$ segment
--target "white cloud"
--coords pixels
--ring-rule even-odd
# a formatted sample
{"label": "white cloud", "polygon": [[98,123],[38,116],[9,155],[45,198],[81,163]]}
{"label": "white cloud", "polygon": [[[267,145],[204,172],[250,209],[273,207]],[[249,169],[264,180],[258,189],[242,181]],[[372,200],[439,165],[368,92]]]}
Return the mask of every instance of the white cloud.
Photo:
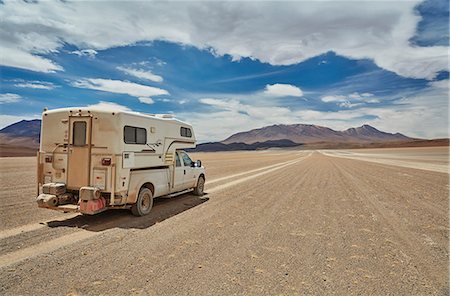
{"label": "white cloud", "polygon": [[156,82],[161,82],[163,81],[163,77],[160,76],[152,73],[151,71],[148,71],[137,69],[122,67],[117,67],[117,69],[123,72],[136,77],[138,78],[145,79]]}
{"label": "white cloud", "polygon": [[132,110],[127,107],[113,102],[103,101],[101,101],[95,104],[90,105],[86,106],[89,107],[93,109],[101,110],[105,110],[118,111],[116,110],[125,111],[130,111]]}
{"label": "white cloud", "polygon": [[[13,45],[9,45],[12,47],[7,47],[8,45],[0,42],[0,50],[2,53],[0,56],[0,64],[4,66],[12,67],[29,70],[35,71],[39,72],[52,73],[56,71],[61,71],[64,69],[52,61],[48,59],[38,55],[16,47]],[[1,25],[0,30],[1,32]]]}
{"label": "white cloud", "polygon": [[229,54],[234,61],[246,56],[274,65],[288,65],[298,63],[331,50],[341,55],[356,59],[368,58],[374,60],[378,66],[406,77],[433,79],[438,71],[447,70],[447,46],[436,46],[422,47],[411,45],[409,40],[414,36],[421,17],[414,10],[420,0],[410,1],[350,1],[346,2],[314,1],[268,2],[154,2],[126,2],[44,1],[36,3],[27,3],[23,1],[5,1],[0,12],[2,23],[0,29],[2,58],[1,65],[46,72],[61,70],[61,66],[41,55],[58,51],[64,44],[71,44],[81,48],[102,49],[133,44],[140,41],[164,40],[211,50],[217,55]]}
{"label": "white cloud", "polygon": [[167,95],[170,93],[163,89],[119,80],[101,79],[84,79],[76,81],[71,84],[76,87],[97,90],[114,93],[123,94],[127,94],[138,98],[143,97],[148,98],[152,96]]}
{"label": "white cloud", "polygon": [[381,101],[377,98],[373,98],[374,95],[371,93],[364,93],[360,94],[357,92],[352,93],[346,96],[344,95],[329,95],[321,97],[321,101],[326,102],[324,103],[336,102],[336,105],[343,108],[351,108],[363,105],[363,103],[367,103],[371,104],[378,103]]}
{"label": "white cloud", "polygon": [[428,84],[433,87],[438,88],[448,89],[450,85],[449,84],[449,80],[442,80],[438,81],[433,81]]}
{"label": "white cloud", "polygon": [[337,104],[340,107],[347,108],[351,108],[356,107],[362,105],[362,103],[352,103],[349,101],[344,101],[346,102],[341,102]]}
{"label": "white cloud", "polygon": [[153,104],[154,102],[154,100],[152,98],[148,97],[139,97],[138,99],[141,103],[148,104]]}
{"label": "white cloud", "polygon": [[303,93],[301,89],[293,85],[287,84],[275,84],[271,85],[267,84],[265,88],[264,93],[267,95],[278,97],[285,96],[290,96],[299,97],[303,96]]}
{"label": "white cloud", "polygon": [[21,96],[17,94],[9,93],[2,93],[4,94],[0,94],[0,104],[13,103],[15,103],[21,100]]}
{"label": "white cloud", "polygon": [[41,81],[23,81],[14,85],[16,87],[24,88],[41,89],[50,90],[55,88],[56,87],[53,83]]}
{"label": "white cloud", "polygon": [[[400,104],[380,107],[374,107],[367,105],[362,108],[332,112],[326,112],[310,110],[302,110],[294,112],[295,116],[299,116],[302,120],[317,124],[327,125],[338,129],[342,129],[367,123],[387,132],[400,132],[413,137],[432,138],[449,137],[448,120],[448,110],[449,106],[448,97],[448,81],[446,79],[447,87],[440,87],[446,84],[442,83],[435,84],[431,83],[429,87],[404,98]],[[368,117],[372,117],[372,119],[365,119]]]}
{"label": "white cloud", "polygon": [[371,98],[373,99],[365,99],[364,101],[367,103],[380,103],[380,100],[376,98]]}
{"label": "white cloud", "polygon": [[346,96],[340,95],[329,95],[321,98],[322,101],[325,102],[344,102],[348,100]]}
{"label": "white cloud", "polygon": [[85,49],[81,50],[76,50],[69,53],[77,55],[81,57],[82,56],[86,56],[90,58],[94,58],[98,53],[96,50],[92,49]]}

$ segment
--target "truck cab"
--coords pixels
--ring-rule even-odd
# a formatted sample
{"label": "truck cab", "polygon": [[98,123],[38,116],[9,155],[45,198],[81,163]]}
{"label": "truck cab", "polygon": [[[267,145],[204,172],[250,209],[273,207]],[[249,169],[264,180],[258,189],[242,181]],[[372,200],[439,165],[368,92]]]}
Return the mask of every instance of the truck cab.
{"label": "truck cab", "polygon": [[196,186],[196,183],[199,176],[204,173],[204,169],[201,165],[201,162],[199,161],[194,162],[186,152],[182,150],[176,150],[175,173],[175,187],[181,190],[184,188],[192,188]]}

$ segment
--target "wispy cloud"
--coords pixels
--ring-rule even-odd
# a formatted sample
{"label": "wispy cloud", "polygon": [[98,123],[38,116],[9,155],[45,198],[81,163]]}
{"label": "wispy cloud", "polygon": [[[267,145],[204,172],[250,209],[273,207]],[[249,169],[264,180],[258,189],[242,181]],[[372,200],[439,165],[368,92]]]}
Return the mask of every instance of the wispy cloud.
{"label": "wispy cloud", "polygon": [[279,83],[271,85],[266,85],[264,92],[264,94],[271,96],[277,97],[290,96],[299,97],[303,96],[303,94],[302,90],[298,87],[293,85],[287,84],[277,84]]}
{"label": "wispy cloud", "polygon": [[278,70],[276,71],[266,72],[248,75],[237,76],[229,78],[217,80],[213,81],[213,83],[225,83],[237,81],[249,80],[257,78],[267,77],[271,76],[285,72],[284,70]]}
{"label": "wispy cloud", "polygon": [[139,97],[138,99],[141,103],[148,104],[149,104],[149,105],[154,103],[154,100],[152,98],[148,97]]}
{"label": "wispy cloud", "polygon": [[331,103],[331,102],[335,103],[340,107],[347,108],[351,108],[364,105],[364,103],[374,104],[375,103],[380,103],[379,99],[372,97],[375,96],[371,93],[361,93],[355,92],[348,95],[328,95],[321,97],[321,101],[327,103]]}
{"label": "wispy cloud", "polygon": [[326,95],[328,96],[324,96],[320,99],[324,102],[344,102],[348,100],[347,97],[348,96],[340,95]]}
{"label": "wispy cloud", "polygon": [[103,110],[110,110],[115,111],[119,110],[124,111],[131,111],[128,107],[112,102],[104,101],[100,101],[100,102],[86,106],[94,109]]}
{"label": "wispy cloud", "polygon": [[[56,2],[44,1],[30,4],[25,1],[5,1],[0,12],[2,41],[0,45],[3,57],[1,63],[7,66],[46,72],[62,70],[61,66],[43,55],[57,52],[66,44],[72,44],[80,48],[105,49],[148,41],[162,40],[194,46],[203,49],[208,48],[217,56],[229,55],[235,61],[246,57],[274,65],[293,65],[332,50],[340,55],[356,59],[371,59],[380,67],[406,77],[432,79],[441,71],[446,71],[448,67],[447,56],[448,46],[416,46],[409,41],[416,35],[417,26],[421,19],[415,10],[420,0],[390,2],[368,1],[333,2],[325,1],[297,1],[278,3],[270,2],[258,3],[257,10],[253,2],[232,2],[225,5],[219,2],[184,2],[180,3],[164,2],[155,3],[89,2],[78,1],[70,2],[64,1]],[[230,17],[211,18],[210,15],[226,15]]]}
{"label": "wispy cloud", "polygon": [[23,81],[19,83],[17,83],[14,85],[15,87],[26,88],[38,89],[51,90],[55,88],[56,86],[56,85],[50,82],[40,81]]}
{"label": "wispy cloud", "polygon": [[164,78],[160,76],[155,74],[148,70],[144,70],[119,66],[117,69],[129,75],[137,77],[137,78],[149,80],[155,82],[162,82]]}
{"label": "wispy cloud", "polygon": [[2,53],[3,58],[0,60],[0,64],[4,66],[12,67],[39,72],[49,73],[53,73],[57,71],[64,71],[63,67],[51,60],[38,55],[30,50],[25,50],[12,45],[9,48],[3,41],[0,44],[0,50]]}
{"label": "wispy cloud", "polygon": [[102,79],[95,79],[91,78],[89,79],[83,79],[73,82],[72,85],[79,88],[83,88],[103,91],[108,92],[122,94],[126,94],[138,98],[142,102],[148,104],[148,102],[153,101],[150,97],[152,96],[167,95],[170,93],[168,91],[163,89],[125,81],[118,80]]}
{"label": "wispy cloud", "polygon": [[95,56],[99,53],[96,50],[92,49],[84,49],[80,50],[76,50],[69,53],[77,55],[81,57],[82,56],[86,56],[90,58],[95,58]]}
{"label": "wispy cloud", "polygon": [[20,95],[11,93],[2,93],[4,94],[0,94],[0,104],[15,103],[21,100],[22,97]]}

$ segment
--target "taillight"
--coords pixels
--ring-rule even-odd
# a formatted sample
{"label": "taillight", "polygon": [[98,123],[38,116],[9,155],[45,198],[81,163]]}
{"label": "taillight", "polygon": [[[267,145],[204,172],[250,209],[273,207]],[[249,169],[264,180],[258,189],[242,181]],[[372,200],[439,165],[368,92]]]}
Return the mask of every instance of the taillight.
{"label": "taillight", "polygon": [[103,166],[107,166],[111,165],[111,158],[102,158],[102,164]]}
{"label": "taillight", "polygon": [[45,156],[45,162],[48,163],[52,163],[53,158],[51,157],[53,156]]}

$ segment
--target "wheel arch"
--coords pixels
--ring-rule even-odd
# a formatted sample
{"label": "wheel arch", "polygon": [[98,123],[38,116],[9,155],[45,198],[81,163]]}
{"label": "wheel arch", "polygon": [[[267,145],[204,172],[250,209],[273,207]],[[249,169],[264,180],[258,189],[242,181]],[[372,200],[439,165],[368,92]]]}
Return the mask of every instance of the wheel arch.
{"label": "wheel arch", "polygon": [[203,177],[203,178],[206,182],[206,178],[204,173],[201,173],[198,177],[195,182],[195,186],[197,186],[199,178],[202,177]]}
{"label": "wheel arch", "polygon": [[152,181],[149,181],[147,176],[143,175],[144,176],[139,176],[131,175],[128,193],[127,202],[128,204],[132,204],[136,203],[139,193],[142,188],[147,188],[151,190],[154,197],[155,193],[155,187]]}
{"label": "wheel arch", "polygon": [[140,185],[139,192],[142,188],[146,188],[150,189],[153,195],[155,194],[155,188],[153,184],[154,183],[149,182],[145,182],[144,185],[143,183],[141,187]]}

